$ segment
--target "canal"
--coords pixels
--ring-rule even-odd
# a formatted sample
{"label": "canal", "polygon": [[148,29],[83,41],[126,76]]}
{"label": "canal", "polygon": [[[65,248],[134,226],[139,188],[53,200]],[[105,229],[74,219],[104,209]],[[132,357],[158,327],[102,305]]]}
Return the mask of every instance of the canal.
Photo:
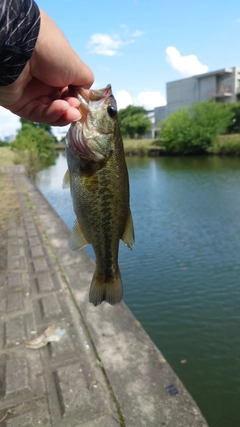
{"label": "canal", "polygon": [[[143,158],[133,157],[127,159],[129,171],[131,192],[131,207],[135,226],[136,242],[134,250],[130,251],[125,245],[121,243],[119,261],[124,287],[124,300],[169,362],[199,406],[211,427],[239,426],[240,422],[239,400],[240,392],[240,218],[240,158],[208,157],[170,158]],[[66,169],[66,160],[64,154],[60,152],[54,166],[42,171],[37,175],[36,184],[67,225],[71,228],[75,218],[68,189],[62,191],[62,179]],[[88,253],[93,257],[92,247],[87,247]]]}

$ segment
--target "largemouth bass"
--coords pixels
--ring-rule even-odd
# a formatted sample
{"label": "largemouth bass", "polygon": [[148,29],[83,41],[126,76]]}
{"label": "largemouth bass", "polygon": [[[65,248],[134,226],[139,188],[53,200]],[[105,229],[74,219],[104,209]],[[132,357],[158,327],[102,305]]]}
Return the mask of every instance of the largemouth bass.
{"label": "largemouth bass", "polygon": [[90,288],[89,301],[96,306],[105,301],[113,305],[121,301],[122,297],[122,282],[118,262],[119,243],[120,239],[132,250],[134,243],[134,231],[132,217],[129,205],[129,181],[117,111],[117,105],[110,84],[106,88],[98,90],[89,90],[81,88],[71,88],[72,93],[81,101],[79,109],[82,116],[80,120],[71,124],[66,137],[66,148],[68,168],[63,181],[63,188],[70,186],[74,210],[76,215],[76,220],[69,239],[69,249],[73,251],[78,250],[91,243],[96,257],[96,267]]}

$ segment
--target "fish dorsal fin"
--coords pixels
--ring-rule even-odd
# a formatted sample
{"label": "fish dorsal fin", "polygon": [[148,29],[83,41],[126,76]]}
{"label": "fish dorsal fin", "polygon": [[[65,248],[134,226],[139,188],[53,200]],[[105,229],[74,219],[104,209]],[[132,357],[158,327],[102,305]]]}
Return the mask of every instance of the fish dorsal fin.
{"label": "fish dorsal fin", "polygon": [[128,216],[124,232],[122,237],[122,241],[131,249],[133,249],[134,245],[134,239],[135,241],[134,233],[134,229],[132,217],[130,209],[129,210]]}
{"label": "fish dorsal fin", "polygon": [[63,179],[62,188],[65,189],[70,188],[70,173],[68,168],[65,174]]}
{"label": "fish dorsal fin", "polygon": [[79,223],[77,219],[76,219],[72,230],[69,239],[68,246],[71,251],[76,251],[81,249],[89,244]]}

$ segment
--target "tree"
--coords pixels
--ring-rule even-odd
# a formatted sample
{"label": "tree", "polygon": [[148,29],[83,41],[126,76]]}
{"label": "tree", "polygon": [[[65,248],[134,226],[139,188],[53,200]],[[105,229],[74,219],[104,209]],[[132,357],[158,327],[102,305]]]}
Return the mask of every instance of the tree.
{"label": "tree", "polygon": [[233,117],[232,116],[231,124],[227,127],[226,132],[227,133],[240,133],[240,102],[235,102],[237,103],[233,103],[225,104],[226,108],[230,109],[232,113]]}
{"label": "tree", "polygon": [[10,145],[16,152],[18,156],[18,162],[26,164],[29,173],[33,173],[45,166],[50,165],[54,163],[55,154],[54,145],[54,137],[52,136],[41,127],[38,128],[31,123],[23,120],[22,124],[22,128],[18,132],[14,142]]}
{"label": "tree", "polygon": [[189,108],[182,108],[172,114],[160,124],[161,129],[162,143],[166,147],[167,151],[178,154],[191,154],[205,152],[218,135],[226,129],[230,125],[232,118],[232,113],[230,108],[226,108],[224,104],[214,102],[216,101],[205,101],[194,104]]}
{"label": "tree", "polygon": [[127,108],[119,110],[118,116],[119,118],[120,126],[123,137],[128,137],[133,138],[137,136],[140,137],[144,136],[151,128],[152,124],[148,117],[146,116],[147,112],[143,107],[130,105]]}
{"label": "tree", "polygon": [[52,129],[50,125],[42,123],[32,122],[29,121],[22,118],[20,118],[20,119],[22,130],[24,126],[28,124],[32,126],[37,129],[44,129],[45,131],[46,132],[54,138],[55,138],[52,132]]}

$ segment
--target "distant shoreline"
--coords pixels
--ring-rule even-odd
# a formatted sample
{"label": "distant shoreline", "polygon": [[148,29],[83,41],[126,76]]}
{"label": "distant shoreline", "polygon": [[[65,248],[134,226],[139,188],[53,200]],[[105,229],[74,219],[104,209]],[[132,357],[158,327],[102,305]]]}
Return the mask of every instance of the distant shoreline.
{"label": "distant shoreline", "polygon": [[[161,139],[123,139],[125,155],[129,157],[136,156],[147,156],[151,157],[168,156],[178,156],[185,155],[180,153],[176,154],[167,152],[164,146],[161,146]],[[225,135],[219,135],[214,142],[209,148],[206,152],[198,153],[194,153],[190,155],[221,155],[236,156],[240,156],[240,134],[227,134]],[[65,150],[65,143],[57,143],[55,149],[58,151]]]}

